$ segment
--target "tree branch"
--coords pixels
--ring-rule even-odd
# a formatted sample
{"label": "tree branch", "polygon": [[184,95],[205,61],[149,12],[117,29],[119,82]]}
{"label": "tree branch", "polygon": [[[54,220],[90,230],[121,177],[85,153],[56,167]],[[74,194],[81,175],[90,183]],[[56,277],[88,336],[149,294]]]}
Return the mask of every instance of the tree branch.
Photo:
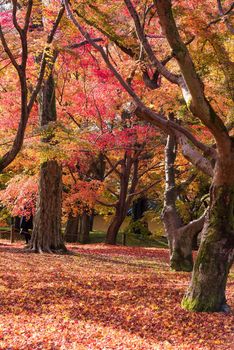
{"label": "tree branch", "polygon": [[79,23],[74,16],[70,7],[68,0],[63,0],[66,9],[67,15],[80,32],[84,37],[101,55],[108,68],[110,69],[116,78],[122,86],[128,93],[133,99],[136,105],[135,114],[141,118],[153,124],[163,130],[164,132],[169,133],[173,132],[176,130],[180,132],[186,136],[194,145],[203,151],[208,153],[211,152],[211,148],[198,141],[189,131],[182,126],[175,122],[167,119],[161,114],[159,114],[147,107],[138,96],[132,88],[124,79],[119,73],[110,61],[108,56],[105,51],[101,46],[94,42],[90,36]]}
{"label": "tree branch", "polygon": [[193,115],[201,120],[209,129],[214,136],[218,145],[220,146],[220,150],[225,153],[229,151],[231,142],[226,128],[223,122],[216,113],[206,98],[204,92],[204,87],[196,71],[194,64],[187,48],[180,36],[173,16],[172,9],[171,0],[154,0],[155,6],[156,6],[161,26],[167,38],[167,40],[173,51],[176,59],[180,67],[183,77],[180,83],[181,88],[186,102]]}

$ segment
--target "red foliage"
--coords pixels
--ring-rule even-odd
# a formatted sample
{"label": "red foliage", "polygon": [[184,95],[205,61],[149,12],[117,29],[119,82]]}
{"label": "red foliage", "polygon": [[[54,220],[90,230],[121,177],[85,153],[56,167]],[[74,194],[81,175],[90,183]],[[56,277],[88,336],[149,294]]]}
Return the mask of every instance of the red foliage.
{"label": "red foliage", "polygon": [[[0,292],[1,296],[0,341],[0,349],[41,349],[118,350],[163,350],[172,349],[207,350],[224,349],[229,350],[233,348],[233,315],[201,313],[191,313],[181,310],[180,302],[189,282],[189,274],[170,272],[168,268],[168,253],[165,249],[145,248],[111,247],[103,245],[82,246],[74,245],[68,246],[75,254],[62,256],[40,255],[25,253],[19,243],[9,246],[1,241],[0,250],[0,263],[2,267],[0,275],[1,283]],[[233,277],[229,281],[227,292],[230,303],[234,308]]]}

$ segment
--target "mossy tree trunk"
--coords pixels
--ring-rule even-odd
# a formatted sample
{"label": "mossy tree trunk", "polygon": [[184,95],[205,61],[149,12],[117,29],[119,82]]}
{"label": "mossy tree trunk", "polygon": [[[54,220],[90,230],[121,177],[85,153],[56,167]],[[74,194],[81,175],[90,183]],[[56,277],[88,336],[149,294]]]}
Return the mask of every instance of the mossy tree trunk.
{"label": "mossy tree trunk", "polygon": [[195,311],[228,311],[225,294],[227,279],[230,268],[234,260],[234,152],[224,161],[217,160],[215,175],[210,192],[211,202],[209,211],[207,217],[201,244],[199,249],[193,272],[192,279],[189,289],[182,302],[182,305],[185,309]]}

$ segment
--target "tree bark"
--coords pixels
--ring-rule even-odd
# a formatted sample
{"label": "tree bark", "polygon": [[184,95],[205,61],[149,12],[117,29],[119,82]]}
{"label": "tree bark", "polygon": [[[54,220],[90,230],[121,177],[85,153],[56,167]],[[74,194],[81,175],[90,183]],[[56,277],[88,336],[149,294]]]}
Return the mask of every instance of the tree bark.
{"label": "tree bark", "polygon": [[41,165],[39,188],[39,196],[37,206],[37,211],[34,220],[34,226],[30,243],[28,248],[36,252],[58,252],[56,251],[64,252],[66,250],[61,233],[61,211],[62,189],[62,183],[61,179],[62,175],[61,168],[55,160],[49,160]]}
{"label": "tree bark", "polygon": [[195,311],[205,311],[209,312],[222,311],[226,312],[230,310],[226,304],[225,290],[228,274],[234,259],[234,151],[232,151],[227,159],[222,161],[219,159],[216,164],[215,175],[210,191],[211,202],[205,225],[205,230],[199,250],[193,272],[192,279],[188,292],[183,298],[182,305],[185,309]]}
{"label": "tree bark", "polygon": [[204,223],[205,215],[203,215],[198,219],[193,221],[186,225],[184,225],[176,207],[177,191],[175,180],[175,175],[174,166],[177,150],[176,152],[177,145],[175,135],[168,135],[167,142],[165,149],[165,184],[164,207],[162,212],[162,216],[165,232],[168,239],[170,254],[170,266],[172,270],[181,271],[192,271],[193,267],[192,246],[194,236],[201,231]]}
{"label": "tree bark", "polygon": [[[39,196],[37,206],[37,212],[34,221],[34,226],[31,241],[28,248],[36,252],[47,252],[66,251],[61,232],[61,222],[62,203],[61,199],[62,193],[62,174],[60,166],[56,160],[48,160],[41,165],[40,173],[39,192]],[[39,107],[40,126],[45,126],[50,122],[57,120],[56,111],[55,88],[52,72],[44,83],[40,92]],[[51,134],[42,140],[42,142],[49,143],[54,136]]]}
{"label": "tree bark", "polygon": [[71,212],[68,217],[67,223],[66,225],[64,237],[65,237],[66,242],[74,243],[79,241],[79,227],[80,217],[79,215],[73,216]]}
{"label": "tree bark", "polygon": [[[115,214],[109,227],[108,228],[105,243],[108,244],[115,245],[116,243],[117,235],[122,224],[127,214],[129,208],[132,201],[132,195],[136,188],[138,181],[138,170],[139,162],[138,157],[139,155],[136,151],[133,156],[132,156],[126,152],[124,158],[121,162],[120,181],[120,188],[119,197],[118,201],[115,206],[116,209]],[[130,178],[132,175],[131,182],[130,182]],[[129,183],[131,184],[129,188]]]}
{"label": "tree bark", "polygon": [[123,217],[119,214],[116,214],[113,219],[109,227],[108,228],[105,242],[106,244],[115,245],[116,243],[117,235],[121,226],[123,222],[125,217]]}
{"label": "tree bark", "polygon": [[84,212],[81,217],[80,226],[80,231],[79,240],[82,244],[89,243],[90,239],[89,235],[91,226],[91,216],[87,214],[89,213]]}

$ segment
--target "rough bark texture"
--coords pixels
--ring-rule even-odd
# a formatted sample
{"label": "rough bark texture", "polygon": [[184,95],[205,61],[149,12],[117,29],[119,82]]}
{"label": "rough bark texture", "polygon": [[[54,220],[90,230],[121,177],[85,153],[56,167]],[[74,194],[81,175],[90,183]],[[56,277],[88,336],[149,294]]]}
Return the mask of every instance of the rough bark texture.
{"label": "rough bark texture", "polygon": [[34,219],[34,227],[29,248],[36,252],[49,252],[64,251],[66,250],[61,233],[61,222],[60,224],[61,215],[62,182],[61,179],[62,174],[61,169],[56,160],[51,160],[42,164],[40,173],[39,192],[37,207],[37,212]]}
{"label": "rough bark texture", "polygon": [[227,163],[228,167],[225,168],[223,162],[217,164],[215,172],[215,177],[210,191],[211,201],[210,209],[206,219],[205,230],[194,268],[191,283],[189,289],[182,302],[182,305],[185,309],[195,311],[222,311],[227,312],[229,309],[226,303],[225,291],[228,274],[234,259],[234,167],[234,152]]}
{"label": "rough bark texture", "polygon": [[182,219],[181,219],[176,207],[177,191],[175,180],[174,164],[176,157],[176,138],[172,135],[168,135],[167,142],[165,149],[165,175],[166,183],[165,187],[164,206],[162,213],[162,217],[164,225],[165,232],[167,236],[169,245],[170,255],[170,268],[177,271],[192,271],[193,266],[192,249],[193,238],[197,233],[201,231],[204,223],[204,215],[200,218],[191,222],[187,225],[183,225]]}
{"label": "rough bark texture", "polygon": [[[37,212],[34,221],[34,227],[29,248],[36,252],[49,252],[64,251],[66,250],[61,233],[61,211],[62,205],[61,201],[62,191],[62,175],[60,166],[56,160],[49,160],[41,165],[40,173],[39,192],[39,196],[37,206]],[[56,111],[55,90],[52,72],[44,84],[40,92],[39,108],[40,126],[44,126],[52,121],[56,121]],[[53,137],[52,133],[42,140],[42,142],[49,143]]]}

